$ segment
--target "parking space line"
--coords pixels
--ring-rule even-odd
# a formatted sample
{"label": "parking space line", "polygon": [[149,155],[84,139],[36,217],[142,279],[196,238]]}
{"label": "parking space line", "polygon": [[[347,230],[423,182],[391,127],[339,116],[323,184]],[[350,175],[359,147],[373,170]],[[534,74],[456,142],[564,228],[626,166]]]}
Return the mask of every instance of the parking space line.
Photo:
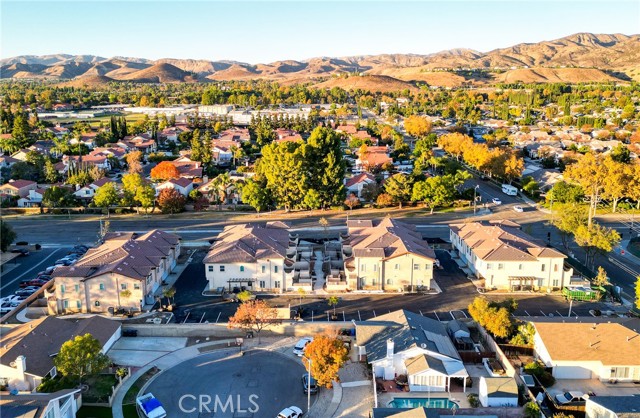
{"label": "parking space line", "polygon": [[343,322],[346,322],[346,318],[345,313],[346,312],[342,311],[343,315]]}
{"label": "parking space line", "polygon": [[524,311],[527,316],[531,316],[525,309]]}
{"label": "parking space line", "polygon": [[539,311],[543,314],[542,315],[546,317],[547,315],[541,310]]}
{"label": "parking space line", "polygon": [[564,317],[563,316],[557,309],[556,311],[560,317]]}
{"label": "parking space line", "polygon": [[58,251],[62,250],[62,248],[60,248],[55,250],[50,254],[33,267],[27,270],[12,280],[8,282],[4,283],[2,287],[0,287],[0,291],[4,289],[10,285],[21,279],[25,276],[33,271],[43,264],[48,260],[54,256]]}
{"label": "parking space line", "polygon": [[421,315],[421,316],[425,316],[424,315],[420,309],[419,312]]}
{"label": "parking space line", "polygon": [[217,317],[215,323],[216,321],[216,325],[217,324],[221,315],[221,313],[220,311]]}
{"label": "parking space line", "polygon": [[434,315],[435,315],[437,320],[440,321],[440,319],[436,312],[437,311],[433,311]]}
{"label": "parking space line", "polygon": [[375,312],[375,310],[372,310],[372,311],[374,315],[374,317],[378,317],[377,316]]}
{"label": "parking space line", "polygon": [[359,321],[362,321],[360,312],[358,309],[357,311],[359,319]]}

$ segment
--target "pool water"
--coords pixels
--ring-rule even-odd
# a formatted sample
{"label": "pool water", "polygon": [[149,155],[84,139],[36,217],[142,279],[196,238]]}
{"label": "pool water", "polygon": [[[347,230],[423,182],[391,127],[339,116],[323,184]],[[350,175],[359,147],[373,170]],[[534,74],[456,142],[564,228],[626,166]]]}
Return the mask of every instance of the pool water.
{"label": "pool water", "polygon": [[394,408],[414,408],[419,407],[434,408],[449,409],[458,408],[457,404],[446,398],[394,398],[388,405],[389,407]]}

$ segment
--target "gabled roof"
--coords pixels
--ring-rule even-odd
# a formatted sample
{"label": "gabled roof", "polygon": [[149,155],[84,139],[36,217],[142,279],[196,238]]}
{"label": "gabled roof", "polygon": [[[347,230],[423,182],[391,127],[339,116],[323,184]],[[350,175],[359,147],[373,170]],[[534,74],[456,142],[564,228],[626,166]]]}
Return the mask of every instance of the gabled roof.
{"label": "gabled roof", "polygon": [[7,393],[3,393],[0,397],[0,415],[4,418],[39,418],[43,417],[51,401],[77,394],[81,389],[64,389],[59,391],[51,393],[27,393],[16,395],[11,395]]}
{"label": "gabled roof", "polygon": [[451,230],[459,236],[478,258],[487,261],[536,261],[540,258],[566,258],[565,255],[552,248],[548,247],[542,242],[521,231],[518,224],[508,221],[506,222],[476,222],[456,224],[449,224]]}
{"label": "gabled roof", "polygon": [[360,346],[366,346],[367,360],[370,363],[386,358],[387,340],[391,339],[394,343],[394,353],[399,353],[417,347],[437,353],[455,360],[460,360],[460,357],[449,337],[444,326],[441,322],[403,309],[386,314],[367,321],[356,322],[356,343]]}
{"label": "gabled roof", "polygon": [[515,381],[512,377],[481,377],[485,382],[487,389],[487,396],[490,398],[518,397],[518,387]]}
{"label": "gabled roof", "polygon": [[23,189],[21,188],[32,186],[37,184],[36,182],[27,180],[13,180],[1,186],[4,187],[9,186],[13,187],[17,189]]}
{"label": "gabled roof", "polygon": [[178,236],[157,230],[153,230],[140,236],[136,233],[111,233],[106,235],[104,244],[96,248],[90,249],[74,266],[60,267],[53,272],[53,277],[74,277],[85,280],[109,273],[114,273],[135,279],[142,280],[146,279],[153,269],[158,268],[162,259],[166,258],[170,254],[171,248],[176,247],[180,240]]}
{"label": "gabled roof", "polygon": [[170,179],[158,185],[158,187],[162,186],[164,184],[171,184],[179,186],[185,188],[192,184],[193,180],[189,178],[181,177],[180,178],[174,179]]}
{"label": "gabled roof", "polygon": [[218,237],[218,241],[215,242],[209,251],[203,262],[208,263],[228,264],[232,263],[255,262],[260,259],[275,258],[285,258],[289,240],[289,233],[279,225],[275,226],[258,226],[250,224],[243,224],[241,225],[234,225],[225,227]]}
{"label": "gabled roof", "polygon": [[394,219],[389,218],[385,218],[376,225],[373,221],[350,221],[348,224],[348,231],[355,257],[368,256],[373,256],[387,259],[406,254],[413,254],[433,260],[436,259],[435,253],[423,239],[420,233],[416,231],[413,225],[402,223]]}
{"label": "gabled roof", "polygon": [[433,370],[437,372],[442,374],[447,375],[447,371],[442,361],[434,357],[425,354],[421,354],[421,355],[411,358],[405,360],[405,365],[407,370],[407,374],[410,375],[418,374],[424,372],[428,370]]}
{"label": "gabled roof", "polygon": [[348,179],[346,182],[345,187],[349,188],[353,186],[362,182],[368,183],[375,182],[375,176],[369,173],[362,173]]}
{"label": "gabled roof", "polygon": [[9,366],[18,356],[22,355],[26,357],[26,372],[43,378],[54,366],[53,356],[59,352],[63,343],[75,337],[89,333],[99,341],[103,347],[121,326],[120,322],[111,320],[100,316],[93,316],[87,319],[80,319],[66,320],[51,316],[47,316],[18,326],[3,334],[0,340],[0,363]]}

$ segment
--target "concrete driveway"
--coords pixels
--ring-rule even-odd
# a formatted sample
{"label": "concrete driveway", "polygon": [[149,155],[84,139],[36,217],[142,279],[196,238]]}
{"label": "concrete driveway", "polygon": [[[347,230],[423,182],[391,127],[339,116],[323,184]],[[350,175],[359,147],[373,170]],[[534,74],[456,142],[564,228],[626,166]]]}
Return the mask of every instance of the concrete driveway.
{"label": "concrete driveway", "polygon": [[151,392],[161,401],[167,411],[167,415],[177,417],[275,417],[283,408],[294,405],[306,412],[307,397],[303,393],[300,379],[305,370],[300,362],[283,355],[261,350],[251,350],[234,357],[224,357],[224,353],[208,353],[186,361],[158,375],[147,388],[146,393]]}
{"label": "concrete driveway", "polygon": [[141,367],[168,353],[185,347],[187,343],[187,338],[167,337],[121,337],[106,354],[117,364],[128,366]]}

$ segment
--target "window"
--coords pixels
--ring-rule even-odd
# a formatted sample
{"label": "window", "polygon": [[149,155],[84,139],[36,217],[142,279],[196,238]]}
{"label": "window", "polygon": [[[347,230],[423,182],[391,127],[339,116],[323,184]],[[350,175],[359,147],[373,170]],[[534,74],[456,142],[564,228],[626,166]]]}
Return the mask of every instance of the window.
{"label": "window", "polygon": [[99,290],[105,290],[105,286],[104,283],[100,283],[99,286]]}
{"label": "window", "polygon": [[420,270],[420,265],[418,264],[414,264],[413,267],[414,270]]}
{"label": "window", "polygon": [[541,271],[544,272],[546,267],[545,263],[544,265],[543,263],[541,266]]}
{"label": "window", "polygon": [[263,280],[259,281],[259,287],[264,289],[266,286],[265,287],[265,282],[266,281]]}
{"label": "window", "polygon": [[375,285],[373,286],[377,285],[377,279],[374,277],[372,280],[372,285]]}
{"label": "window", "polygon": [[629,367],[612,367],[611,370],[611,378],[629,378]]}
{"label": "window", "polygon": [[60,291],[63,295],[65,292],[65,285],[61,285],[60,287]]}
{"label": "window", "polygon": [[559,285],[559,281],[558,279],[554,279],[552,282],[552,286],[554,287],[558,287]]}
{"label": "window", "polygon": [[99,307],[100,305],[100,301],[95,301],[94,304],[94,306]]}
{"label": "window", "polygon": [[377,270],[377,266],[375,263],[373,266],[373,271],[376,272]]}
{"label": "window", "polygon": [[264,273],[266,272],[266,267],[267,266],[263,265],[261,267],[261,272]]}
{"label": "window", "polygon": [[244,272],[244,266],[240,266],[240,272]]}
{"label": "window", "polygon": [[366,266],[365,264],[361,264],[361,271],[366,271]]}
{"label": "window", "polygon": [[82,301],[78,300],[76,302],[76,307],[79,309],[81,309],[81,302]]}
{"label": "window", "polygon": [[395,264],[395,270],[399,270],[400,266],[399,264]]}
{"label": "window", "polygon": [[127,285],[126,283],[122,283],[121,286],[121,290],[127,290]]}
{"label": "window", "polygon": [[519,270],[523,270],[523,264],[519,264],[518,268]]}
{"label": "window", "polygon": [[275,288],[280,288],[280,282],[281,281],[277,280],[273,283],[275,284]]}
{"label": "window", "polygon": [[498,270],[500,270],[504,269],[504,264],[500,263],[498,265]]}
{"label": "window", "polygon": [[208,272],[212,272],[214,271],[214,267],[213,265],[209,265],[208,268]]}
{"label": "window", "polygon": [[274,272],[277,273],[278,273],[278,266],[274,266]]}
{"label": "window", "polygon": [[487,263],[487,270],[492,269],[492,264],[491,263]]}
{"label": "window", "polygon": [[391,285],[393,284],[393,280],[391,279],[387,279],[386,282],[387,285]]}
{"label": "window", "polygon": [[140,284],[138,283],[134,283],[134,290],[139,290],[140,288]]}
{"label": "window", "polygon": [[554,264],[554,270],[552,271],[557,272],[558,272],[558,264]]}
{"label": "window", "polygon": [[75,284],[77,285],[74,285],[74,288],[75,292],[79,292],[79,285]]}
{"label": "window", "polygon": [[225,267],[224,265],[220,265],[219,267],[219,271],[221,272],[225,272]]}
{"label": "window", "polygon": [[69,304],[68,301],[69,300],[63,300],[63,308],[66,309],[67,309]]}
{"label": "window", "polygon": [[431,264],[425,264],[425,270],[427,270],[427,271],[431,269],[432,268]]}

